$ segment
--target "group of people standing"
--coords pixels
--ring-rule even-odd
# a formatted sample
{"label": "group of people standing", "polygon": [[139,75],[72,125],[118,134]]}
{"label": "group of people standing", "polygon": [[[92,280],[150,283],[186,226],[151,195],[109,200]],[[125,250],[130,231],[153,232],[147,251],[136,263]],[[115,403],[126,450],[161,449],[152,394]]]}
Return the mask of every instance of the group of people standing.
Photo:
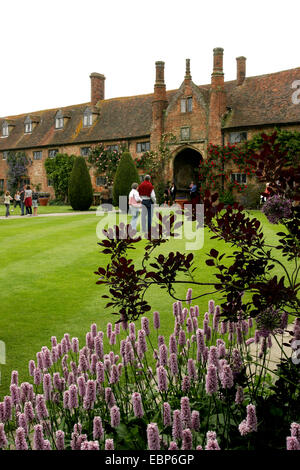
{"label": "group of people standing", "polygon": [[[39,197],[38,193],[32,191],[29,185],[25,185],[25,186],[15,193],[14,197],[12,197],[9,191],[6,191],[4,197],[4,202],[6,209],[6,218],[10,215],[10,207],[13,201],[13,209],[11,209],[12,213],[16,207],[19,206],[21,211],[21,216],[25,216],[25,209],[26,211],[26,215],[37,216],[38,204]],[[33,207],[33,213],[31,212]]]}
{"label": "group of people standing", "polygon": [[[132,188],[129,194],[129,211],[132,216],[131,225],[132,229],[136,230],[138,218],[141,210],[141,220],[142,230],[145,234],[147,232],[149,233],[151,229],[152,218],[153,214],[153,206],[156,202],[156,197],[153,185],[150,180],[150,176],[146,175],[143,181],[139,186],[137,182],[132,184]],[[171,201],[171,205],[175,202],[177,189],[174,181],[173,184],[167,187],[164,193],[164,205],[169,205],[169,201]],[[192,181],[189,187],[191,201],[194,213],[197,204],[200,202],[200,196],[198,186]]]}
{"label": "group of people standing", "polygon": [[137,182],[132,184],[132,188],[129,194],[129,204],[130,212],[132,216],[131,225],[132,229],[136,230],[137,222],[139,214],[141,210],[141,219],[142,231],[145,233],[149,233],[151,229],[152,218],[153,214],[153,206],[156,202],[156,197],[153,185],[152,185],[150,176],[146,175],[143,182],[139,186]]}

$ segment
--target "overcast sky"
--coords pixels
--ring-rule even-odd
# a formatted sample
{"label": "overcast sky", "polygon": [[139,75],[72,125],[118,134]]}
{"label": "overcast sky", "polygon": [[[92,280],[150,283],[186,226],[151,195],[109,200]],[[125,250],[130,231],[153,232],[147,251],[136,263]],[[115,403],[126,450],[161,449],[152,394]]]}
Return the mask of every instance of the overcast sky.
{"label": "overcast sky", "polygon": [[152,93],[155,77],[155,60],[165,61],[165,78],[167,89],[178,88],[183,80],[185,71],[185,59],[190,57],[192,79],[197,85],[209,83],[212,70],[212,51],[214,47],[223,47],[225,80],[236,79],[236,57],[243,55],[247,57],[247,75],[251,76],[300,67],[300,47],[299,34],[300,2],[296,0],[256,0],[246,1],[230,0],[206,2],[199,0],[73,0],[7,0],[1,2],[1,25],[0,29],[1,57],[0,117],[5,117],[44,109],[61,107],[90,101],[90,72],[99,72],[106,76],[105,92],[106,98]]}

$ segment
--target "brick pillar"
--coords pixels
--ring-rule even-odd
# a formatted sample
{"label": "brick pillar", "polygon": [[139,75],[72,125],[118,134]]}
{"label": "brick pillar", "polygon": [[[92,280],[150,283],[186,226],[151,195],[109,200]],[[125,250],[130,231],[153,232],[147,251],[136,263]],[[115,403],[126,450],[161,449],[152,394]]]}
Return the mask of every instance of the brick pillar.
{"label": "brick pillar", "polygon": [[209,117],[208,140],[213,143],[218,144],[222,144],[221,125],[221,121],[222,117],[226,110],[226,97],[224,85],[223,60],[223,48],[215,48],[213,51],[213,72],[211,76],[210,102],[209,109]]}
{"label": "brick pillar", "polygon": [[164,62],[160,61],[155,62],[156,70],[156,78],[154,86],[154,95],[152,103],[152,115],[151,138],[151,146],[153,150],[157,147],[159,143],[164,130],[164,123],[163,110],[167,107],[166,86],[164,80]]}
{"label": "brick pillar", "polygon": [[185,76],[185,80],[190,80],[192,79],[190,69],[190,59],[186,59],[186,69]]}
{"label": "brick pillar", "polygon": [[94,107],[99,100],[104,100],[105,94],[105,76],[101,74],[95,72],[90,75],[91,83],[91,103]]}
{"label": "brick pillar", "polygon": [[243,83],[246,76],[246,57],[242,56],[236,58],[237,64],[237,84],[238,86],[242,84]]}

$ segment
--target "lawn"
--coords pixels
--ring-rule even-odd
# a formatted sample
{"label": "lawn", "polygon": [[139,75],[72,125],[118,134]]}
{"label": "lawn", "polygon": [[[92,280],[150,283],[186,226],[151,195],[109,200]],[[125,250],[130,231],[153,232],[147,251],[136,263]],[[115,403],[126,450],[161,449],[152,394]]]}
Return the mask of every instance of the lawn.
{"label": "lawn", "polygon": [[[96,229],[99,218],[95,215],[86,215],[32,218],[31,217],[0,221],[0,257],[1,261],[0,280],[1,285],[0,298],[1,311],[0,322],[0,340],[4,341],[6,346],[6,364],[1,366],[1,375],[0,398],[8,393],[11,371],[15,369],[20,371],[20,381],[28,380],[28,360],[36,358],[36,353],[45,345],[50,346],[50,339],[53,334],[60,340],[64,333],[68,332],[70,336],[79,338],[81,347],[85,344],[85,335],[94,321],[100,329],[105,329],[108,321],[114,321],[115,317],[105,307],[106,300],[101,298],[105,288],[95,284],[97,278],[94,274],[95,269],[105,263],[106,259],[99,251],[97,244]],[[160,312],[162,326],[160,334],[170,333],[173,300],[162,290],[158,291],[153,289],[149,291],[152,308]],[[213,269],[205,265],[206,254],[213,247],[220,250],[224,249],[223,243],[210,240],[208,232],[205,232],[204,248],[195,252],[195,260],[201,262],[201,268],[196,276],[197,280],[204,279],[209,282],[214,279]],[[263,221],[265,234],[269,242],[275,241],[274,235],[282,228],[269,224],[263,215],[257,211],[253,214]],[[185,250],[184,239],[164,244],[160,252],[179,250]],[[140,262],[145,241],[139,243],[133,258]],[[207,303],[211,296],[199,299],[200,312],[204,314],[207,309]],[[178,296],[185,297],[186,286],[177,289]],[[225,252],[230,253],[227,246]]]}
{"label": "lawn", "polygon": [[[71,206],[65,205],[60,206],[58,205],[51,205],[43,206],[39,205],[38,210],[38,214],[62,213],[70,213],[74,212],[74,211]],[[12,213],[13,205],[11,205],[10,208],[10,215],[15,216],[15,215],[20,216],[21,214],[21,210],[19,206],[16,207]],[[6,208],[5,208],[4,204],[0,204],[0,216],[5,216],[6,212]],[[92,207],[91,206],[90,211],[95,211],[97,207]]]}

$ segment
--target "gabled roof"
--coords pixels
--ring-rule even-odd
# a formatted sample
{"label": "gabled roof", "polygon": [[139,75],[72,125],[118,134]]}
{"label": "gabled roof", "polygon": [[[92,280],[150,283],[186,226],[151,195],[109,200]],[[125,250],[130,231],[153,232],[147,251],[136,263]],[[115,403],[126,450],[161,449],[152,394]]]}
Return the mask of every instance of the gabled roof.
{"label": "gabled roof", "polygon": [[[24,114],[16,116],[11,116],[0,120],[0,125],[6,120],[12,121],[16,126],[7,138],[0,138],[0,150],[5,150],[10,148],[23,149],[42,146],[55,146],[80,143],[91,143],[99,141],[119,140],[132,137],[146,136],[150,134],[150,130],[152,118],[152,106],[153,94],[149,94],[140,96],[117,98],[100,101],[97,106],[99,112],[99,116],[91,127],[82,127],[83,114],[89,103],[41,111],[31,114],[38,114],[41,120],[31,134],[24,134],[24,121],[28,114]],[[63,129],[55,129],[55,115],[60,108],[64,115],[70,116]]]}
{"label": "gabled roof", "polygon": [[[99,101],[96,107],[99,113],[96,119],[91,127],[83,127],[83,116],[85,109],[92,103],[85,103],[66,107],[34,112],[0,119],[0,132],[3,121],[10,123],[15,127],[8,137],[0,138],[0,150],[35,148],[45,146],[53,147],[70,144],[91,144],[101,141],[119,141],[124,139],[148,136],[151,134],[153,93],[137,96],[116,98]],[[300,80],[300,67],[290,70],[259,76],[245,78],[242,85],[237,86],[235,81],[225,82],[227,106],[231,108],[225,120],[223,128],[235,128],[253,126],[294,123],[300,123],[300,105],[293,104],[292,99],[293,92],[292,83],[296,80]],[[30,135],[24,133],[24,121],[27,115],[39,117],[39,122]],[[203,104],[209,106],[211,84],[196,87],[200,92],[198,98]],[[63,129],[55,129],[55,115],[60,109],[63,115],[70,117],[66,122]],[[167,91],[167,98],[170,105],[181,89]]]}
{"label": "gabled roof", "polygon": [[232,107],[232,112],[227,116],[224,128],[250,126],[296,123],[300,123],[300,105],[293,104],[292,100],[292,96],[295,91],[292,87],[292,83],[296,80],[300,80],[300,67],[294,69],[258,76],[249,77],[245,79],[242,85],[236,86],[236,81],[227,82],[225,85],[227,100],[227,106]]}

